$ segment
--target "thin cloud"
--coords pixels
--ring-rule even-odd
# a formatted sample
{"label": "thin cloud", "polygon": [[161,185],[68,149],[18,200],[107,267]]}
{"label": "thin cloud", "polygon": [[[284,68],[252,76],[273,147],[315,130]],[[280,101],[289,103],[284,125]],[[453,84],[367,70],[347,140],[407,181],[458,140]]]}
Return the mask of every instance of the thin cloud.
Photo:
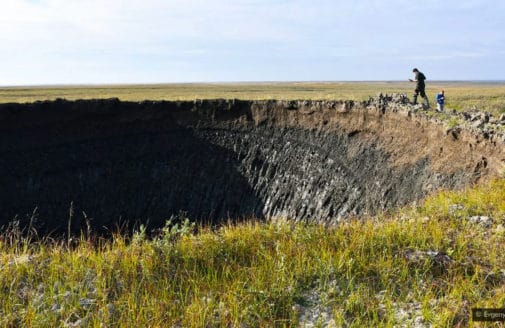
{"label": "thin cloud", "polygon": [[[504,76],[504,65],[495,58],[505,50],[504,24],[501,13],[505,11],[505,3],[488,0],[444,1],[429,0],[419,3],[400,0],[357,0],[345,1],[323,0],[316,2],[305,0],[128,0],[3,0],[0,12],[0,40],[2,47],[0,54],[0,84],[108,82],[162,81],[167,82],[202,80],[215,81],[231,80],[344,79],[366,80],[374,72],[373,79],[390,79],[404,74],[400,65],[410,67],[412,62],[420,62],[426,65],[447,64],[441,70],[464,72],[468,78],[476,78],[478,73],[485,78]],[[492,69],[478,63],[495,63]]]}

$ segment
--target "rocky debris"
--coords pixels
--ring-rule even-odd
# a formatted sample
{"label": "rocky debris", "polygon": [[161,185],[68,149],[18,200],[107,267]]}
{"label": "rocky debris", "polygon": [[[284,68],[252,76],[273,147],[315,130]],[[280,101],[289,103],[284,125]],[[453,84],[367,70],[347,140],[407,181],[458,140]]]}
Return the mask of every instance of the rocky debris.
{"label": "rocky debris", "polygon": [[422,304],[415,302],[410,302],[408,303],[393,303],[394,311],[394,315],[396,323],[395,327],[402,328],[412,327],[417,328],[428,328],[433,326],[426,322],[422,314]]}
{"label": "rocky debris", "polygon": [[452,259],[444,253],[442,252],[430,250],[424,251],[417,250],[407,249],[404,255],[406,259],[412,262],[417,262],[429,259],[433,260],[441,264],[448,264],[452,263]]}
{"label": "rocky debris", "polygon": [[[479,258],[471,257],[467,257],[457,262],[445,253],[432,250],[423,251],[419,250],[407,249],[402,254],[403,258],[407,261],[409,267],[416,269],[429,269],[432,275],[436,278],[448,273],[449,270],[456,271],[468,276],[477,276],[484,281],[487,286],[497,286],[505,283],[505,269],[498,269],[494,268]],[[436,284],[432,286],[444,287],[445,284],[443,276],[442,279],[436,279]]]}
{"label": "rocky debris", "polygon": [[368,101],[364,102],[364,106],[369,109],[378,109],[385,113],[386,111],[399,112],[407,112],[409,115],[411,111],[415,112],[424,108],[421,104],[413,105],[405,94],[400,94],[394,93],[390,95],[386,94],[379,93],[376,97],[371,97]]}
{"label": "rocky debris", "polygon": [[[113,303],[109,303],[105,305],[99,299],[96,288],[96,277],[86,273],[84,278],[79,286],[67,286],[64,282],[56,281],[52,286],[48,286],[43,283],[37,285],[33,285],[24,279],[17,281],[13,281],[11,285],[16,291],[13,302],[25,305],[29,303],[36,309],[38,315],[55,315],[61,319],[60,326],[65,327],[89,327],[89,315],[95,313],[105,325],[114,315],[116,310]],[[83,292],[87,293],[87,297],[82,297]],[[68,314],[63,317],[63,313]]]}
{"label": "rocky debris", "polygon": [[491,114],[486,112],[487,113],[473,113],[461,112],[460,115],[463,119],[463,120],[473,122],[479,122],[483,124],[488,123],[490,122]]}
{"label": "rocky debris", "polygon": [[[457,127],[451,126],[446,130],[446,134],[451,135],[456,139],[461,131],[466,130],[475,134],[477,138],[491,139],[505,144],[505,131],[502,127],[505,123],[505,114],[500,115],[498,119],[494,117],[491,113],[485,112],[470,112],[445,111],[444,114],[448,117],[443,120],[429,114],[421,104],[415,105],[411,104],[407,96],[403,94],[396,94],[388,95],[380,94],[375,97],[370,99],[363,104],[366,108],[379,110],[383,112],[401,112],[405,113],[409,116],[414,115],[424,118],[436,124],[447,124],[451,119],[461,122]],[[473,111],[477,111],[476,107]]]}
{"label": "rocky debris", "polygon": [[[330,328],[336,326],[332,313],[332,307],[326,304],[331,296],[340,293],[337,281],[329,281],[327,288],[323,290],[316,288],[306,291],[303,296],[304,304],[297,304],[292,308],[298,315],[299,323],[299,327],[303,328],[322,327]],[[415,302],[408,302],[404,303],[398,302],[393,303],[395,327],[405,327],[428,328],[433,326],[425,320],[422,314],[422,307],[421,303]],[[383,318],[386,314],[386,306],[383,302],[386,290],[384,290],[375,295],[379,303],[378,310],[378,315]]]}
{"label": "rocky debris", "polygon": [[481,275],[488,286],[497,286],[502,285],[505,281],[505,269],[500,269],[502,270],[495,271],[491,269],[487,269],[489,270],[482,270]]}
{"label": "rocky debris", "polygon": [[[478,225],[484,228],[491,228],[495,220],[492,217],[483,215],[479,215],[469,216],[463,217],[462,213],[466,213],[465,212],[457,213],[465,210],[465,207],[461,204],[452,204],[448,206],[448,213],[452,215],[457,215],[468,222]],[[497,229],[499,229],[498,226]]]}
{"label": "rocky debris", "polygon": [[408,262],[411,265],[415,267],[425,265],[426,263],[430,263],[430,269],[433,275],[438,276],[447,272],[455,263],[451,257],[446,254],[442,252],[431,250],[424,251],[408,249],[404,251],[403,256]]}
{"label": "rocky debris", "polygon": [[[411,327],[424,328],[433,327],[424,318],[422,314],[422,307],[421,303],[412,301],[412,302],[392,302],[393,314],[395,323],[394,327]],[[387,291],[383,290],[375,295],[376,298],[380,303],[378,307],[378,313],[380,318],[384,318],[387,314],[387,308],[384,302],[384,297]]]}
{"label": "rocky debris", "polygon": [[338,291],[338,281],[329,281],[327,290],[322,291],[318,288],[316,288],[306,291],[303,296],[304,304],[297,304],[292,308],[298,315],[300,328],[311,328],[316,327],[333,328],[337,326],[333,318],[333,314],[332,307],[328,305],[325,305],[325,301],[328,296]]}
{"label": "rocky debris", "polygon": [[[472,115],[466,112],[461,112],[460,114],[461,118],[465,121],[471,121],[472,117]],[[457,112],[453,112],[454,115]]]}
{"label": "rocky debris", "polygon": [[468,217],[467,220],[472,223],[477,224],[485,228],[489,228],[491,227],[493,223],[493,219],[491,217],[487,216],[470,216],[472,217]]}
{"label": "rocky debris", "polygon": [[505,282],[505,269],[495,268],[489,264],[485,262],[480,258],[476,258],[471,256],[468,256],[463,260],[459,263],[457,263],[457,267],[463,270],[464,273],[469,276],[476,276],[483,280],[486,285],[490,287],[501,285]]}

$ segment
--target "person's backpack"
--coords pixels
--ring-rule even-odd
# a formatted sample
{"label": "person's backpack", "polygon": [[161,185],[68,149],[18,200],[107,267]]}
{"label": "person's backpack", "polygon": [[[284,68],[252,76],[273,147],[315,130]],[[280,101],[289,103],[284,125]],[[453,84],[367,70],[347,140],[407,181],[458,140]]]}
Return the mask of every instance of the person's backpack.
{"label": "person's backpack", "polygon": [[420,81],[425,81],[426,79],[426,77],[423,73],[419,72],[418,79]]}

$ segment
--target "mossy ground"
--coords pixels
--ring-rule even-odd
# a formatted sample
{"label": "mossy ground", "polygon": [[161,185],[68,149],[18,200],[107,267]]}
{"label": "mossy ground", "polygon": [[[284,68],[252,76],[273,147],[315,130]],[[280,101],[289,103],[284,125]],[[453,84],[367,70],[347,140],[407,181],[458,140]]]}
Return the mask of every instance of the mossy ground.
{"label": "mossy ground", "polygon": [[[287,327],[300,325],[304,319],[322,326],[325,322],[341,326],[367,327],[423,324],[436,326],[471,325],[470,311],[472,307],[505,308],[505,179],[456,192],[441,192],[427,199],[421,204],[371,218],[354,219],[332,226],[285,221],[226,224],[220,227],[195,227],[188,223],[168,226],[154,237],[149,237],[142,228],[131,237],[117,233],[110,239],[97,240],[85,234],[79,239],[71,241],[56,241],[48,238],[24,237],[13,227],[0,237],[0,327],[44,327],[81,325],[93,327],[114,326],[162,327]],[[428,258],[413,261],[404,255],[410,251],[436,251],[447,255],[452,261],[442,268]],[[483,214],[492,218],[491,224],[487,226],[466,218]],[[330,318],[317,318],[324,311]],[[313,319],[309,318],[303,313],[313,313]]]}

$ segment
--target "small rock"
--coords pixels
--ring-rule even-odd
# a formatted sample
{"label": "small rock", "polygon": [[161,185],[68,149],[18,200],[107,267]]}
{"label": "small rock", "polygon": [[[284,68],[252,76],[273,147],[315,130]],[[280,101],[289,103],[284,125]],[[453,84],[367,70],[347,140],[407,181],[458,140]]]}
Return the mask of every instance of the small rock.
{"label": "small rock", "polygon": [[461,112],[461,117],[462,115],[463,120],[467,121],[471,120],[472,116],[469,113],[465,112]]}
{"label": "small rock", "polygon": [[56,303],[52,305],[50,309],[53,312],[59,312],[61,309],[61,305],[58,303]]}
{"label": "small rock", "polygon": [[339,112],[347,112],[349,109],[348,104],[344,102],[341,106],[339,110]]}
{"label": "small rock", "polygon": [[69,291],[67,291],[62,294],[61,295],[64,301],[66,302],[70,302],[72,298],[72,293]]}
{"label": "small rock", "polygon": [[[325,291],[316,288],[306,292],[304,296],[305,304],[303,305],[297,304],[292,307],[292,309],[298,316],[300,327],[308,328],[311,327],[323,327],[327,328],[332,327],[336,327],[331,315],[332,311],[332,306],[324,305]],[[330,286],[338,284],[335,282],[329,282]]]}
{"label": "small rock", "polygon": [[446,132],[446,135],[451,135],[454,139],[458,139],[459,135],[461,131],[461,128],[459,126],[455,126],[455,127],[448,128],[445,132]]}
{"label": "small rock", "polygon": [[88,309],[95,304],[95,300],[94,299],[82,298],[79,301],[80,306],[84,308],[84,309]]}
{"label": "small rock", "polygon": [[503,224],[498,224],[494,231],[496,232],[494,233],[500,234],[504,234],[505,232],[505,226],[504,228]]}
{"label": "small rock", "polygon": [[298,103],[295,101],[289,101],[286,107],[287,107],[288,110],[293,110],[298,109]]}
{"label": "small rock", "polygon": [[375,297],[375,298],[379,300],[383,300],[386,294],[387,290],[382,290],[376,294]]}
{"label": "small rock", "polygon": [[74,328],[81,327],[86,327],[88,326],[88,322],[87,318],[81,318],[73,322],[67,322],[63,325],[70,328],[70,327]]}
{"label": "small rock", "polygon": [[448,211],[450,214],[454,214],[456,212],[464,209],[464,206],[460,204],[453,204],[448,206]]}
{"label": "small rock", "polygon": [[415,317],[412,323],[413,323],[413,326],[411,327],[418,328],[432,327],[428,323],[427,324],[422,316],[423,315],[419,315]]}
{"label": "small rock", "polygon": [[296,313],[300,313],[302,309],[302,307],[298,304],[294,304],[291,309],[292,309],[292,311]]}
{"label": "small rock", "polygon": [[114,314],[115,309],[114,304],[110,303],[108,305],[107,303],[107,308],[109,316],[112,317]]}
{"label": "small rock", "polygon": [[470,114],[470,121],[474,122],[480,120],[480,117],[481,119],[480,113],[475,114],[474,112],[474,114]]}
{"label": "small rock", "polygon": [[479,120],[474,121],[471,125],[473,128],[482,128],[484,126],[485,122],[479,119]]}

